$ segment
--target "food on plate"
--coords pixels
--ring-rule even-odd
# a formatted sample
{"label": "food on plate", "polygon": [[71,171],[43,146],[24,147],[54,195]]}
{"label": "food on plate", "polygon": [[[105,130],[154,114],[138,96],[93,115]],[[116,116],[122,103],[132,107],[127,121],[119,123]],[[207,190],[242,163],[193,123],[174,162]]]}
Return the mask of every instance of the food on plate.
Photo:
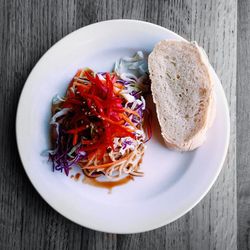
{"label": "food on plate", "polygon": [[76,166],[80,167],[86,176],[95,178],[104,175],[108,177],[119,177],[125,174],[133,176],[142,176],[143,174],[139,169],[145,149],[145,142],[150,139],[151,133],[150,122],[147,122],[146,115],[147,113],[145,100],[143,96],[147,94],[149,90],[149,79],[147,71],[147,61],[143,53],[139,51],[132,57],[125,57],[116,62],[113,72],[102,72],[96,73],[90,69],[82,69],[78,71],[70,83],[64,97],[55,96],[52,102],[51,134],[52,150],[49,151],[49,160],[52,162],[53,170],[63,171],[68,176],[72,167]]}
{"label": "food on plate", "polygon": [[215,112],[214,100],[213,79],[211,75],[209,61],[204,51],[194,42],[163,40],[157,44],[152,52],[149,56],[148,64],[151,82],[151,88],[153,100],[156,105],[157,116],[161,127],[161,132],[166,144],[170,148],[182,151],[187,151],[192,150],[200,146],[205,141],[207,131],[213,120]]}

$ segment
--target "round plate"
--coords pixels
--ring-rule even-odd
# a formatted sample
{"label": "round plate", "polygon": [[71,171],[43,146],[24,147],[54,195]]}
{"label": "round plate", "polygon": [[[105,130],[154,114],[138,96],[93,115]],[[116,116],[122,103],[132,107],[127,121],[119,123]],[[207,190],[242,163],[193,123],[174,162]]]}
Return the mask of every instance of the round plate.
{"label": "round plate", "polygon": [[114,233],[132,233],[141,232],[157,228],[173,221],[183,215],[196,205],[207,193],[215,181],[222,167],[227,151],[229,139],[229,115],[227,103],[223,89],[217,76],[213,70],[216,98],[216,116],[213,124],[208,133],[206,142],[197,150],[185,153],[171,151],[166,148],[161,137],[157,120],[155,119],[152,140],[148,143],[141,169],[146,175],[141,178],[137,178],[123,186],[115,187],[110,195],[107,190],[85,184],[80,181],[75,181],[58,172],[52,172],[51,166],[41,154],[44,150],[48,149],[48,134],[51,99],[58,93],[63,95],[69,82],[78,68],[89,67],[96,71],[111,71],[114,61],[124,56],[130,56],[139,50],[149,53],[157,42],[163,39],[172,39],[183,40],[180,36],[162,27],[141,21],[129,20],[112,20],[89,25],[70,34],[61,40],[45,53],[31,72],[25,84],[19,103],[16,122],[16,132],[18,148],[24,168],[33,185],[47,203],[60,213],[69,219],[83,226],[96,230]]}

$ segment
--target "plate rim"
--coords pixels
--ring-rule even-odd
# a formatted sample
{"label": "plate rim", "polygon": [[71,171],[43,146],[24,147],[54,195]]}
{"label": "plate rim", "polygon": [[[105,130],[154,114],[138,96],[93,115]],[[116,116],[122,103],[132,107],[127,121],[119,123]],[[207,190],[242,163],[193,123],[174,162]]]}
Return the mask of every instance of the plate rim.
{"label": "plate rim", "polygon": [[[185,40],[184,38],[172,31],[166,28],[156,24],[144,21],[133,19],[111,19],[113,20],[108,20],[94,23],[87,25],[73,31],[60,39],[49,48],[40,58],[34,66],[30,72],[25,82],[19,97],[16,114],[15,130],[17,147],[20,158],[22,164],[26,174],[32,185],[45,202],[57,212],[69,220],[81,226],[94,230],[102,232],[112,233],[119,234],[123,234],[140,233],[156,229],[172,222],[183,216],[193,208],[206,196],[217,179],[221,171],[226,158],[229,145],[230,137],[230,119],[228,102],[227,101],[224,90],[221,84],[219,88],[222,92],[222,101],[226,108],[226,119],[225,123],[227,128],[226,141],[222,157],[212,181],[210,183],[200,197],[187,208],[177,215],[170,220],[162,221],[162,223],[158,223],[142,230],[127,230],[113,231],[106,228],[108,227],[99,226],[90,222],[84,225],[79,221],[74,220],[67,215],[63,214],[63,210],[59,209],[48,201],[39,190],[39,188],[28,173],[28,172],[24,164],[24,160],[21,154],[21,143],[18,135],[19,127],[20,127],[19,122],[21,114],[21,105],[23,101],[24,94],[29,86],[27,83],[29,79],[32,74],[39,66],[43,61],[46,54],[52,50],[57,46],[62,43],[64,39],[68,38],[76,33],[81,32],[81,30],[95,26],[105,23],[110,23],[123,22],[125,25],[133,23],[145,24],[168,32],[173,35]],[[213,72],[217,77],[217,75],[212,67]],[[218,77],[219,82],[221,83],[219,79]]]}

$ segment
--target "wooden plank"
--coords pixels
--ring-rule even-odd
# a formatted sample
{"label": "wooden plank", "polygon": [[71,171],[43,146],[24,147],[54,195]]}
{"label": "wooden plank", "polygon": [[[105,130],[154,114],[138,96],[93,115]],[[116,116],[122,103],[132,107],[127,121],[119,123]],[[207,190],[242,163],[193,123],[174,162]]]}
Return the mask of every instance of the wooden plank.
{"label": "wooden plank", "polygon": [[[197,0],[145,1],[86,0],[26,1],[17,0],[9,1],[0,1],[0,61],[1,101],[0,116],[5,118],[5,122],[0,124],[1,154],[2,159],[0,181],[0,249],[169,249],[236,249],[236,222],[235,169],[235,94],[236,60],[236,1],[219,1],[211,0],[202,2]],[[37,194],[25,175],[15,148],[15,135],[9,131],[14,131],[15,112],[21,89],[30,71],[36,62],[48,48],[62,37],[75,29],[94,22],[116,18],[130,18],[144,20],[159,24],[176,32],[188,39],[196,39],[208,52],[209,58],[220,76],[230,104],[232,129],[229,155],[220,178],[212,190],[201,203],[188,214],[175,222],[156,230],[145,233],[133,235],[117,235],[98,232],[81,227],[65,219],[48,206]]]}
{"label": "wooden plank", "polygon": [[68,240],[80,242],[75,234],[81,235],[81,228],[73,223],[68,221],[50,208],[40,197],[35,191],[24,172],[16,150],[15,139],[15,118],[17,103],[22,87],[31,69],[44,52],[54,43],[63,36],[75,29],[74,10],[70,5],[72,1],[48,1],[47,3],[42,1],[37,2],[31,1],[0,1],[0,15],[1,23],[0,28],[1,50],[0,59],[1,71],[0,77],[1,83],[1,120],[6,122],[1,123],[0,135],[1,141],[1,170],[0,183],[1,187],[0,196],[0,249],[61,249],[68,247]]}
{"label": "wooden plank", "polygon": [[237,69],[237,135],[237,172],[238,204],[237,208],[238,220],[238,249],[250,249],[250,177],[250,170],[249,166],[250,158],[249,152],[250,144],[249,138],[250,124],[250,115],[249,117],[250,103],[249,97],[250,89],[249,81],[250,75],[250,49],[249,51],[250,43],[250,2],[246,0],[238,2],[238,47]]}
{"label": "wooden plank", "polygon": [[199,205],[190,212],[190,249],[223,249],[236,249],[236,232],[237,228],[236,207],[237,202],[236,191],[236,168],[235,157],[236,121],[235,117],[236,113],[236,36],[237,2],[233,0],[231,1],[201,1],[194,1],[192,11],[192,39],[198,41],[200,45],[204,47],[207,53],[211,63],[220,78],[226,94],[230,110],[231,122],[231,127],[230,144],[227,157],[222,171],[214,186],[207,196],[202,201]]}

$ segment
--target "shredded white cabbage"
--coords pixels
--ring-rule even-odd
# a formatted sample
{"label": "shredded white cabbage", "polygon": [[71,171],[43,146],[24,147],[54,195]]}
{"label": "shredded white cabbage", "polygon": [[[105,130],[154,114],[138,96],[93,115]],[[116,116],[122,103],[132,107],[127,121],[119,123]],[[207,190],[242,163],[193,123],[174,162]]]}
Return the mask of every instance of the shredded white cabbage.
{"label": "shredded white cabbage", "polygon": [[58,125],[57,124],[56,119],[66,114],[67,114],[70,109],[71,108],[63,108],[63,109],[53,115],[51,119],[50,124]]}
{"label": "shredded white cabbage", "polygon": [[138,51],[133,57],[124,57],[119,60],[116,61],[114,68],[114,70],[119,77],[123,80],[127,82],[129,84],[126,84],[125,88],[120,94],[130,103],[135,101],[136,100],[133,95],[133,91],[137,92],[140,91],[145,92],[148,90],[148,86],[144,84],[145,79],[147,78],[148,68],[147,58],[143,53],[142,51]]}
{"label": "shredded white cabbage", "polygon": [[[149,86],[145,82],[148,76],[148,70],[147,57],[142,51],[138,51],[134,56],[130,57],[124,57],[116,61],[114,68],[115,73],[124,81],[125,81],[124,85],[125,87],[120,93],[127,102],[125,105],[126,109],[130,104],[130,109],[136,110],[138,106],[141,106],[140,109],[145,110],[145,100],[141,94],[147,92]],[[114,138],[114,143],[115,151],[122,155],[131,150],[135,150],[143,141],[145,137],[144,131],[139,129],[135,131],[136,135],[140,137],[141,140],[135,140],[129,137],[121,138]],[[140,93],[139,98],[134,96],[136,93]]]}
{"label": "shredded white cabbage", "polygon": [[65,101],[65,98],[61,97],[58,95],[57,95],[52,98],[52,102],[53,104],[57,104]]}
{"label": "shredded white cabbage", "polygon": [[114,70],[119,77],[124,80],[127,81],[135,80],[137,82],[139,78],[143,76],[148,72],[148,68],[147,59],[143,53],[142,51],[138,51],[133,57],[124,57],[117,61],[116,61]]}

